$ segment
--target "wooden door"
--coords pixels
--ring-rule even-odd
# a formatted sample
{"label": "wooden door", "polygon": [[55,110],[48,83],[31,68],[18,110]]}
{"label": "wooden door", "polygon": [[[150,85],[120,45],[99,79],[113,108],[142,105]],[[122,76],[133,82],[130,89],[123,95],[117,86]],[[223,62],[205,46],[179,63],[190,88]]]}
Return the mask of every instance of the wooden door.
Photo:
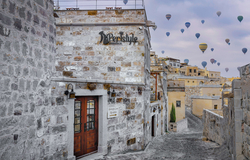
{"label": "wooden door", "polygon": [[74,154],[76,157],[80,157],[93,152],[97,151],[98,143],[98,98],[96,97],[76,97],[75,101],[74,120]]}
{"label": "wooden door", "polygon": [[151,123],[152,121],[151,127],[152,125],[152,132],[151,134],[154,138],[155,135],[154,134],[154,127],[155,129],[154,122],[155,116],[152,116],[152,120]]}

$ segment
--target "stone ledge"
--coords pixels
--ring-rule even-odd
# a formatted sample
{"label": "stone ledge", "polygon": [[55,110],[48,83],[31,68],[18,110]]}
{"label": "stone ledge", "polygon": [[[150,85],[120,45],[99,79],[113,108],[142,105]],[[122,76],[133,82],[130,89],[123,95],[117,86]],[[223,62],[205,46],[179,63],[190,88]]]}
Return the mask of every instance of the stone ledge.
{"label": "stone ledge", "polygon": [[144,22],[139,22],[131,23],[127,22],[125,23],[57,23],[56,26],[133,26],[137,25],[140,26],[144,26],[147,24]]}
{"label": "stone ledge", "polygon": [[72,78],[56,77],[52,77],[51,80],[57,82],[68,82],[83,83],[88,83],[93,82],[91,83],[95,82],[93,83],[107,84],[105,83],[112,84],[128,85],[144,86],[145,86],[145,83],[141,83],[127,82],[113,81],[107,80],[103,80],[91,79],[91,80],[80,78]]}

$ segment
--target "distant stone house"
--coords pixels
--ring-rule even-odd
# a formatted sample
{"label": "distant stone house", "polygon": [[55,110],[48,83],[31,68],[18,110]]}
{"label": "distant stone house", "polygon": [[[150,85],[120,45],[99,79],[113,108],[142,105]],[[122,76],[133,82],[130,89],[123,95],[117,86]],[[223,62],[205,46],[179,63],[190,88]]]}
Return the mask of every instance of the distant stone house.
{"label": "distant stone house", "polygon": [[[106,154],[110,154],[123,153],[131,150],[143,150],[148,143],[152,140],[153,134],[158,127],[164,127],[164,121],[160,120],[160,116],[152,116],[152,112],[160,114],[166,110],[160,106],[153,111],[150,101],[150,35],[148,27],[152,26],[147,19],[144,9],[130,10],[120,10],[79,10],[75,11],[65,10],[59,10],[54,12],[60,17],[56,19],[57,33],[57,37],[56,75],[52,79],[54,82],[52,86],[61,92],[54,92],[55,97],[59,93],[67,104],[68,111],[67,116],[67,138],[69,151],[67,157],[81,157],[91,153]],[[69,92],[73,86],[76,99],[69,99],[64,96],[63,91],[69,86]]]}

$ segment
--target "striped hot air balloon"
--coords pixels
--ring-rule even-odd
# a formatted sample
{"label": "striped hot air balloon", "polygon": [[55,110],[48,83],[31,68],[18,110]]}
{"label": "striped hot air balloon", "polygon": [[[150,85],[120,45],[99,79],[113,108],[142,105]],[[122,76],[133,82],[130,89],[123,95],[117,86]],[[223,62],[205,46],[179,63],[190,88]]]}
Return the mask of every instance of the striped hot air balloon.
{"label": "striped hot air balloon", "polygon": [[205,43],[200,43],[199,46],[200,50],[204,53],[207,48],[207,44]]}
{"label": "striped hot air balloon", "polygon": [[171,14],[166,14],[166,18],[169,20],[171,18]]}

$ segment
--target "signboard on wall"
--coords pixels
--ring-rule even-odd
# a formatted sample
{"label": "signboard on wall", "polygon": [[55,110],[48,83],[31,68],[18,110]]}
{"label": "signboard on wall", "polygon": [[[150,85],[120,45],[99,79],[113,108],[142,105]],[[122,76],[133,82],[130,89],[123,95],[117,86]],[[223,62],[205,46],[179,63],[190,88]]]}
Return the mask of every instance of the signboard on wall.
{"label": "signboard on wall", "polygon": [[109,107],[108,110],[108,118],[111,118],[118,117],[119,108],[117,107]]}
{"label": "signboard on wall", "polygon": [[118,44],[120,42],[129,42],[129,46],[132,42],[135,43],[136,43],[138,39],[138,38],[134,36],[134,35],[133,33],[130,37],[127,33],[125,36],[123,32],[119,32],[120,35],[119,36],[115,36],[111,33],[106,34],[108,35],[104,34],[104,32],[102,31],[98,33],[102,36],[101,37],[100,44],[102,41],[104,45],[111,43],[115,43]]}

